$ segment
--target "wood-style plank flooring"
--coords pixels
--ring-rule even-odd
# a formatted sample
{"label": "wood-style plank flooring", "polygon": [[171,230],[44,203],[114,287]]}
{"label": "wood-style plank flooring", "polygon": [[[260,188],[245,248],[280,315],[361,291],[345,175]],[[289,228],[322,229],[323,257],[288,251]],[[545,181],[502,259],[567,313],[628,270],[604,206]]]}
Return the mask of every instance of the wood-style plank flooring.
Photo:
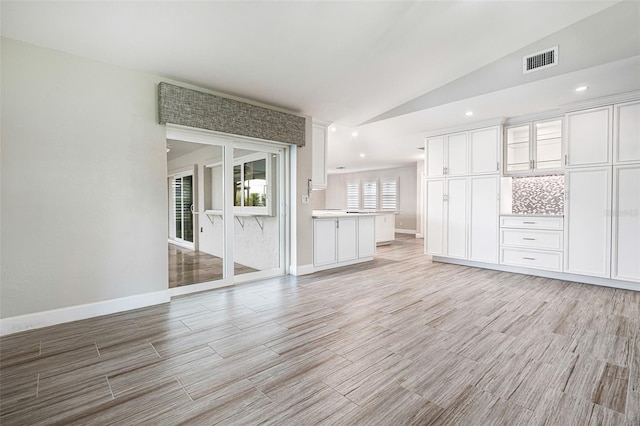
{"label": "wood-style plank flooring", "polygon": [[[171,288],[205,282],[219,280],[223,278],[223,259],[204,252],[191,250],[172,244],[168,244],[169,288]],[[257,271],[256,269],[238,263],[234,263],[234,275],[239,275]]]}
{"label": "wood-style plank flooring", "polygon": [[422,254],[421,241],[403,238],[390,246],[380,247],[375,261],[298,278],[289,276],[177,298],[168,304],[7,336],[0,340],[0,425],[58,424],[336,425],[640,425],[640,293],[494,271],[431,262]]}

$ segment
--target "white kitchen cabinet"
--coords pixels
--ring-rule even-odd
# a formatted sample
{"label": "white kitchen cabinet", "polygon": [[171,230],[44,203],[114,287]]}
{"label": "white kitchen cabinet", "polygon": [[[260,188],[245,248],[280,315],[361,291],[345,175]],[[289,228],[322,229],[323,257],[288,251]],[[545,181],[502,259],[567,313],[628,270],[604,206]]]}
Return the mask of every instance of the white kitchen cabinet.
{"label": "white kitchen cabinet", "polygon": [[326,189],[327,183],[326,157],[327,153],[327,142],[328,137],[327,126],[315,123],[312,126],[312,181],[312,189]]}
{"label": "white kitchen cabinet", "polygon": [[505,265],[557,272],[562,272],[563,264],[563,218],[559,216],[546,217],[542,216],[500,216],[500,263]]}
{"label": "white kitchen cabinet", "polygon": [[425,253],[435,256],[442,256],[466,259],[467,255],[467,177],[432,180],[427,180],[426,185],[426,197],[427,203],[425,223]]}
{"label": "white kitchen cabinet", "polygon": [[445,209],[446,213],[445,240],[445,256],[463,259],[467,259],[467,177],[460,178],[450,178],[446,179]]}
{"label": "white kitchen cabinet", "polygon": [[375,216],[375,236],[377,244],[382,244],[390,242],[395,239],[395,213],[380,213]]}
{"label": "white kitchen cabinet", "polygon": [[611,147],[613,111],[612,105],[586,110],[567,113],[565,118],[566,126],[565,167],[569,168],[576,167],[591,167],[612,164],[612,151]]}
{"label": "white kitchen cabinet", "polygon": [[358,219],[358,258],[371,257],[375,255],[377,230],[375,224],[376,216],[360,216]]}
{"label": "white kitchen cabinet", "polygon": [[425,157],[426,177],[429,178],[447,176],[463,176],[467,174],[468,170],[468,158],[467,133],[461,133],[453,134],[427,139],[425,145]]}
{"label": "white kitchen cabinet", "polygon": [[536,175],[562,171],[562,119],[554,119],[505,127],[505,175]]}
{"label": "white kitchen cabinet", "polygon": [[321,219],[314,219],[314,265],[319,266],[336,263],[338,258],[337,255],[337,218],[323,218]]}
{"label": "white kitchen cabinet", "polygon": [[491,127],[489,128],[474,130],[469,132],[470,172],[471,175],[487,174],[495,174],[499,173],[500,167],[500,127]]}
{"label": "white kitchen cabinet", "polygon": [[610,278],[611,242],[611,167],[599,167],[597,168],[571,169],[566,171],[565,178],[565,251],[564,272],[575,274],[597,277]]}
{"label": "white kitchen cabinet", "polygon": [[427,178],[440,177],[444,176],[445,172],[445,139],[443,135],[438,137],[430,138],[426,139],[425,148],[425,174]]}
{"label": "white kitchen cabinet", "polygon": [[423,230],[425,247],[425,253],[430,255],[439,256],[444,256],[444,239],[445,213],[444,201],[445,193],[445,179],[437,179],[435,180],[427,180],[425,185],[426,191],[425,198],[426,202],[425,217],[425,225]]}
{"label": "white kitchen cabinet", "polygon": [[358,217],[351,217],[345,218],[341,217],[337,219],[337,250],[338,262],[343,262],[353,260],[358,258]]}
{"label": "white kitchen cabinet", "polygon": [[628,281],[640,282],[640,164],[614,167],[613,204],[613,224],[612,263],[611,278]]}
{"label": "white kitchen cabinet", "polygon": [[634,101],[614,106],[614,164],[622,164],[636,162],[640,162],[640,101]]}
{"label": "white kitchen cabinet", "polygon": [[487,263],[498,263],[499,200],[500,180],[499,176],[483,176],[469,178],[470,199],[469,228],[470,235],[469,260]]}
{"label": "white kitchen cabinet", "polygon": [[448,176],[463,176],[468,174],[468,157],[467,132],[461,133],[446,135],[445,152],[445,174]]}
{"label": "white kitchen cabinet", "polygon": [[373,215],[348,215],[324,215],[314,216],[314,267],[319,270],[337,267],[371,260],[375,254],[376,247],[375,242],[375,219]]}

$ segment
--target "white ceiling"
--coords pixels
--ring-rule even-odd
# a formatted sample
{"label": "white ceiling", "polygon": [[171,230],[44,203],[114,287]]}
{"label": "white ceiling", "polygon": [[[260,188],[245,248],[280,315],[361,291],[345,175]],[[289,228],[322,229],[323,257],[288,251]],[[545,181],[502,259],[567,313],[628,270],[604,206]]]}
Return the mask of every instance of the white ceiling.
{"label": "white ceiling", "polygon": [[[575,84],[587,82],[591,89],[580,96],[593,97],[639,89],[638,57],[635,34],[623,39],[622,48],[610,50],[604,60],[581,60],[593,52],[589,49],[560,49],[561,64],[554,73],[510,85],[490,83],[480,71],[487,70],[527,47],[560,33],[568,46],[591,33],[579,32],[582,19],[599,17],[621,5],[605,1],[533,1],[337,2],[315,1],[273,2],[172,1],[117,2],[1,1],[2,36],[133,69],[145,71],[221,92],[285,108],[336,124],[337,131],[330,134],[329,167],[344,165],[349,170],[391,166],[417,160],[416,150],[425,132],[468,122],[540,111],[576,100]],[[592,36],[607,41],[610,20],[593,27],[604,31]],[[468,89],[475,73],[486,90]],[[463,117],[467,109],[474,109],[474,117]],[[350,133],[357,128],[359,136],[353,141]],[[622,12],[614,17],[635,15]],[[573,66],[561,69],[565,63]]]}

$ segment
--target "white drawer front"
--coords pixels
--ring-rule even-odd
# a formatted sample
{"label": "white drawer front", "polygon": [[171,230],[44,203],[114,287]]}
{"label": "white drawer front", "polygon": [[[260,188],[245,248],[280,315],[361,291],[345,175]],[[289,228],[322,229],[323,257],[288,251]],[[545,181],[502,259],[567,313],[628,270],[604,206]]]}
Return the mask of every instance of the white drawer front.
{"label": "white drawer front", "polygon": [[561,272],[562,270],[562,252],[551,252],[503,248],[501,251],[501,263],[507,265]]}
{"label": "white drawer front", "polygon": [[501,245],[506,246],[538,249],[561,250],[563,249],[563,235],[562,231],[532,230],[503,228],[501,231]]}
{"label": "white drawer front", "polygon": [[563,229],[563,217],[524,216],[520,217],[516,216],[500,216],[500,226],[507,228],[523,228],[536,229],[559,230]]}

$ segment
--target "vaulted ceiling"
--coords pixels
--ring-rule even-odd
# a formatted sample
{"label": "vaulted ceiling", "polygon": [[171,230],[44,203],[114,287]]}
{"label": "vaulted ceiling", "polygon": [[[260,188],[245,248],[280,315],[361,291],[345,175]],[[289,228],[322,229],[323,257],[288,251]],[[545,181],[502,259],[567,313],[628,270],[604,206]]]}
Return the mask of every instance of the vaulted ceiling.
{"label": "vaulted ceiling", "polygon": [[[394,166],[419,159],[418,147],[427,131],[476,121],[548,110],[575,100],[640,89],[640,6],[639,2],[579,1],[532,1],[340,2],[318,1],[268,2],[179,1],[167,2],[25,2],[1,2],[2,36],[132,69],[153,73],[202,87],[307,114],[335,124],[330,140],[329,167],[344,166],[349,170]],[[560,65],[522,76],[522,55],[558,45]],[[576,95],[575,85],[588,84],[589,91]],[[475,115],[468,117],[463,114],[471,109]]]}

